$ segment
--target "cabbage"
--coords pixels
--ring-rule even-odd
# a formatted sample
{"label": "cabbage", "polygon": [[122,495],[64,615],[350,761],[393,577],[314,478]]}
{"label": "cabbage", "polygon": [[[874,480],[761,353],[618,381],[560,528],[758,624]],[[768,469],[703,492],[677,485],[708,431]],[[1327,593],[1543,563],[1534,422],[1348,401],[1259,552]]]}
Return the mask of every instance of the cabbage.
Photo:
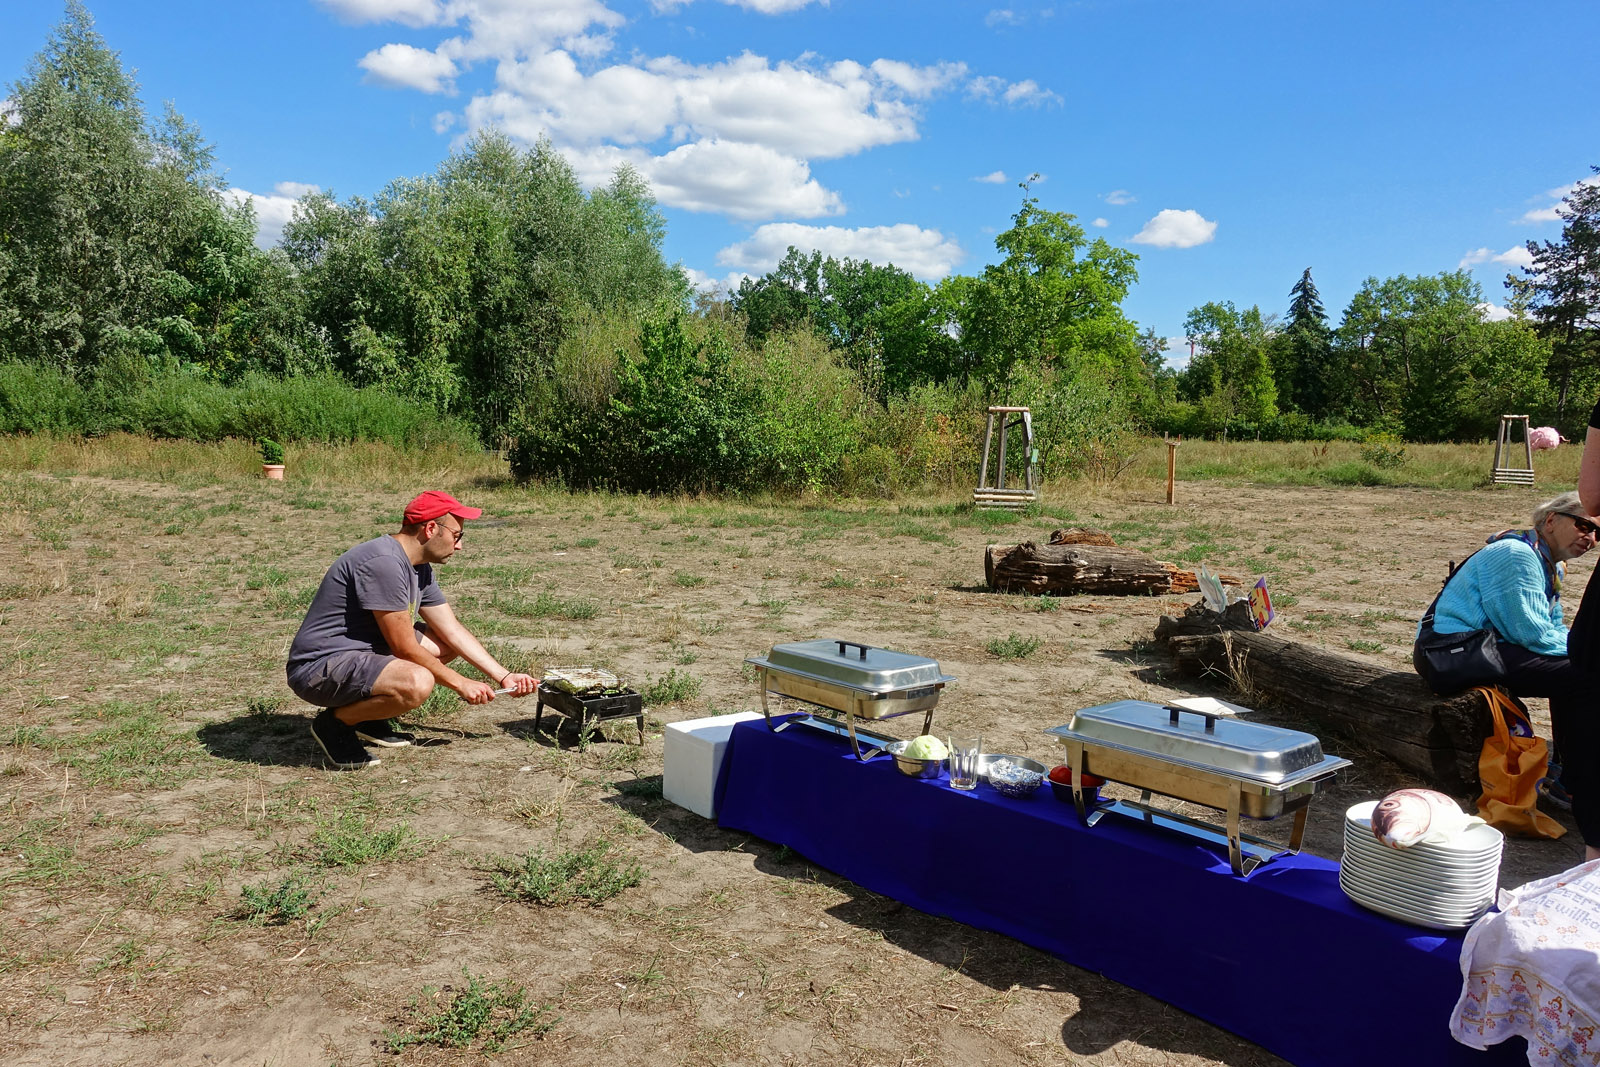
{"label": "cabbage", "polygon": [[948,749],[940,739],[931,735],[921,735],[912,740],[900,754],[904,757],[910,759],[939,760],[945,759],[948,755]]}

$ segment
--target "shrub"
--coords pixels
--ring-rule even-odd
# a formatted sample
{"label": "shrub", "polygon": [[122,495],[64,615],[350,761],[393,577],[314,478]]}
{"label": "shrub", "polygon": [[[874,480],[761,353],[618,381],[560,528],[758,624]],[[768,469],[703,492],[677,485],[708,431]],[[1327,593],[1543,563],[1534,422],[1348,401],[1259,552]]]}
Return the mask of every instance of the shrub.
{"label": "shrub", "polygon": [[1361,460],[1378,468],[1392,469],[1403,465],[1406,455],[1405,445],[1396,435],[1389,433],[1375,433],[1368,436],[1359,450]]}
{"label": "shrub", "polygon": [[263,438],[258,443],[263,463],[267,465],[281,465],[284,461],[284,449],[279,443],[267,438]]}

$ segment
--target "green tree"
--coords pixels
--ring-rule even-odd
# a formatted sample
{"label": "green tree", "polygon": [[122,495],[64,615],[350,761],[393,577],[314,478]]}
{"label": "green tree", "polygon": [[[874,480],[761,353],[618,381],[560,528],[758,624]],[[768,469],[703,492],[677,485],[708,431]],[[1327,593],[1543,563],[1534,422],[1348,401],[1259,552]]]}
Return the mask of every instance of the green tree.
{"label": "green tree", "polygon": [[229,205],[208,144],[169,104],[160,122],[147,123],[136,86],[97,32],[82,3],[70,0],[64,18],[11,92],[12,114],[0,127],[0,348],[14,356],[79,376],[140,374],[151,363],[178,362],[230,379],[254,368],[302,366],[315,344],[302,328],[282,260],[274,261],[253,245],[254,221],[249,209]]}
{"label": "green tree", "polygon": [[359,384],[382,385],[472,420],[487,440],[500,440],[552,369],[560,344],[583,316],[682,310],[689,290],[681,271],[664,263],[659,249],[665,228],[642,180],[625,167],[606,188],[586,195],[570,166],[547,141],[519,152],[502,133],[481,132],[430,176],[394,180],[370,203],[357,197],[342,205],[322,194],[305,198],[286,230],[283,248],[304,279],[308,312],[328,337],[338,371]]}
{"label": "green tree", "polygon": [[1526,247],[1535,262],[1524,271],[1526,278],[1507,277],[1507,284],[1529,308],[1541,334],[1552,343],[1548,372],[1554,391],[1555,418],[1566,426],[1574,395],[1579,408],[1586,409],[1600,379],[1600,283],[1600,166],[1595,166],[1595,177],[1579,184],[1556,209],[1564,224],[1559,242],[1528,242]]}
{"label": "green tree", "polygon": [[1213,427],[1226,431],[1233,423],[1260,424],[1276,417],[1278,392],[1270,356],[1272,340],[1271,324],[1256,305],[1242,312],[1229,301],[1211,302],[1191,310],[1185,321],[1185,333],[1196,352],[1180,378],[1179,390],[1184,399],[1198,404]]}
{"label": "green tree", "polygon": [[1292,288],[1288,321],[1275,342],[1281,355],[1276,364],[1284,369],[1279,380],[1280,400],[1314,419],[1326,419],[1343,413],[1348,402],[1348,375],[1335,355],[1332,332],[1310,269],[1306,268],[1301,278]]}
{"label": "green tree", "polygon": [[1136,255],[1098,238],[1090,242],[1070,214],[1044,210],[1032,196],[1026,196],[1010,227],[996,238],[996,249],[1006,255],[1000,263],[988,266],[970,288],[958,313],[961,343],[991,395],[1007,398],[1016,368],[1021,362],[1040,368],[1094,366],[1112,370],[1125,382],[1138,383],[1136,329],[1124,316],[1120,305],[1137,278]]}
{"label": "green tree", "polygon": [[1524,323],[1488,323],[1484,318],[1481,289],[1464,271],[1430,276],[1398,276],[1381,281],[1371,277],[1353,297],[1339,329],[1339,341],[1356,379],[1355,405],[1358,422],[1397,428],[1412,440],[1440,440],[1482,436],[1494,427],[1500,413],[1543,409],[1548,394],[1543,380],[1548,349]]}

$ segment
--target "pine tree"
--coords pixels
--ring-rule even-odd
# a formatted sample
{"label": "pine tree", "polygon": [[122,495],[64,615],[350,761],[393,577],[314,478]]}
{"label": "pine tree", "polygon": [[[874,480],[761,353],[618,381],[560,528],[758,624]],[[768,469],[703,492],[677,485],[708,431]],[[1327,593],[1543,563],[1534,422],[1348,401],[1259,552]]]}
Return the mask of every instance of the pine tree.
{"label": "pine tree", "polygon": [[1556,394],[1557,423],[1565,423],[1569,407],[1586,408],[1596,385],[1596,356],[1600,354],[1600,165],[1592,168],[1598,176],[1579,183],[1556,210],[1564,222],[1560,242],[1528,242],[1526,246],[1534,261],[1524,281],[1509,276],[1506,283],[1526,300],[1542,334],[1552,342],[1552,354],[1548,364],[1548,374]]}
{"label": "pine tree", "polygon": [[1331,330],[1309,266],[1292,288],[1288,322],[1284,331],[1285,362],[1292,387],[1288,400],[1299,410],[1316,420],[1343,414],[1348,394],[1348,376],[1336,362]]}

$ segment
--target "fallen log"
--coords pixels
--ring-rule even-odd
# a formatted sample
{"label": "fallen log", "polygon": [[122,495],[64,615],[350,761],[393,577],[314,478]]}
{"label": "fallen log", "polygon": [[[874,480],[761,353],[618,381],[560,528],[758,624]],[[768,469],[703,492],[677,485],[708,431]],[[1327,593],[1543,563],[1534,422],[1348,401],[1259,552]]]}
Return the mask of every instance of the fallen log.
{"label": "fallen log", "polygon": [[1089,544],[1038,545],[1032,541],[1017,545],[988,545],[984,556],[987,585],[996,591],[1041,594],[1165,594],[1171,589],[1173,568],[1133,549]]}
{"label": "fallen log", "polygon": [[[1158,595],[1199,591],[1196,575],[1168,562],[1156,560],[1132,549],[1114,546],[1103,532],[1080,528],[1054,531],[1051,544],[1040,546],[1031,541],[1015,546],[988,544],[985,555],[985,569],[988,586],[995,591],[1067,595],[1079,594]],[[1224,575],[1218,578],[1225,585],[1237,586],[1243,583],[1236,577]]]}
{"label": "fallen log", "polygon": [[1446,698],[1435,696],[1413,672],[1391,670],[1285,638],[1244,630],[1182,633],[1176,625],[1168,626],[1166,641],[1181,674],[1213,678],[1245,694],[1245,702],[1274,702],[1314,722],[1319,730],[1350,738],[1383,754],[1437,788],[1456,796],[1474,795],[1479,791],[1478,756],[1492,724],[1483,700],[1473,692]]}

